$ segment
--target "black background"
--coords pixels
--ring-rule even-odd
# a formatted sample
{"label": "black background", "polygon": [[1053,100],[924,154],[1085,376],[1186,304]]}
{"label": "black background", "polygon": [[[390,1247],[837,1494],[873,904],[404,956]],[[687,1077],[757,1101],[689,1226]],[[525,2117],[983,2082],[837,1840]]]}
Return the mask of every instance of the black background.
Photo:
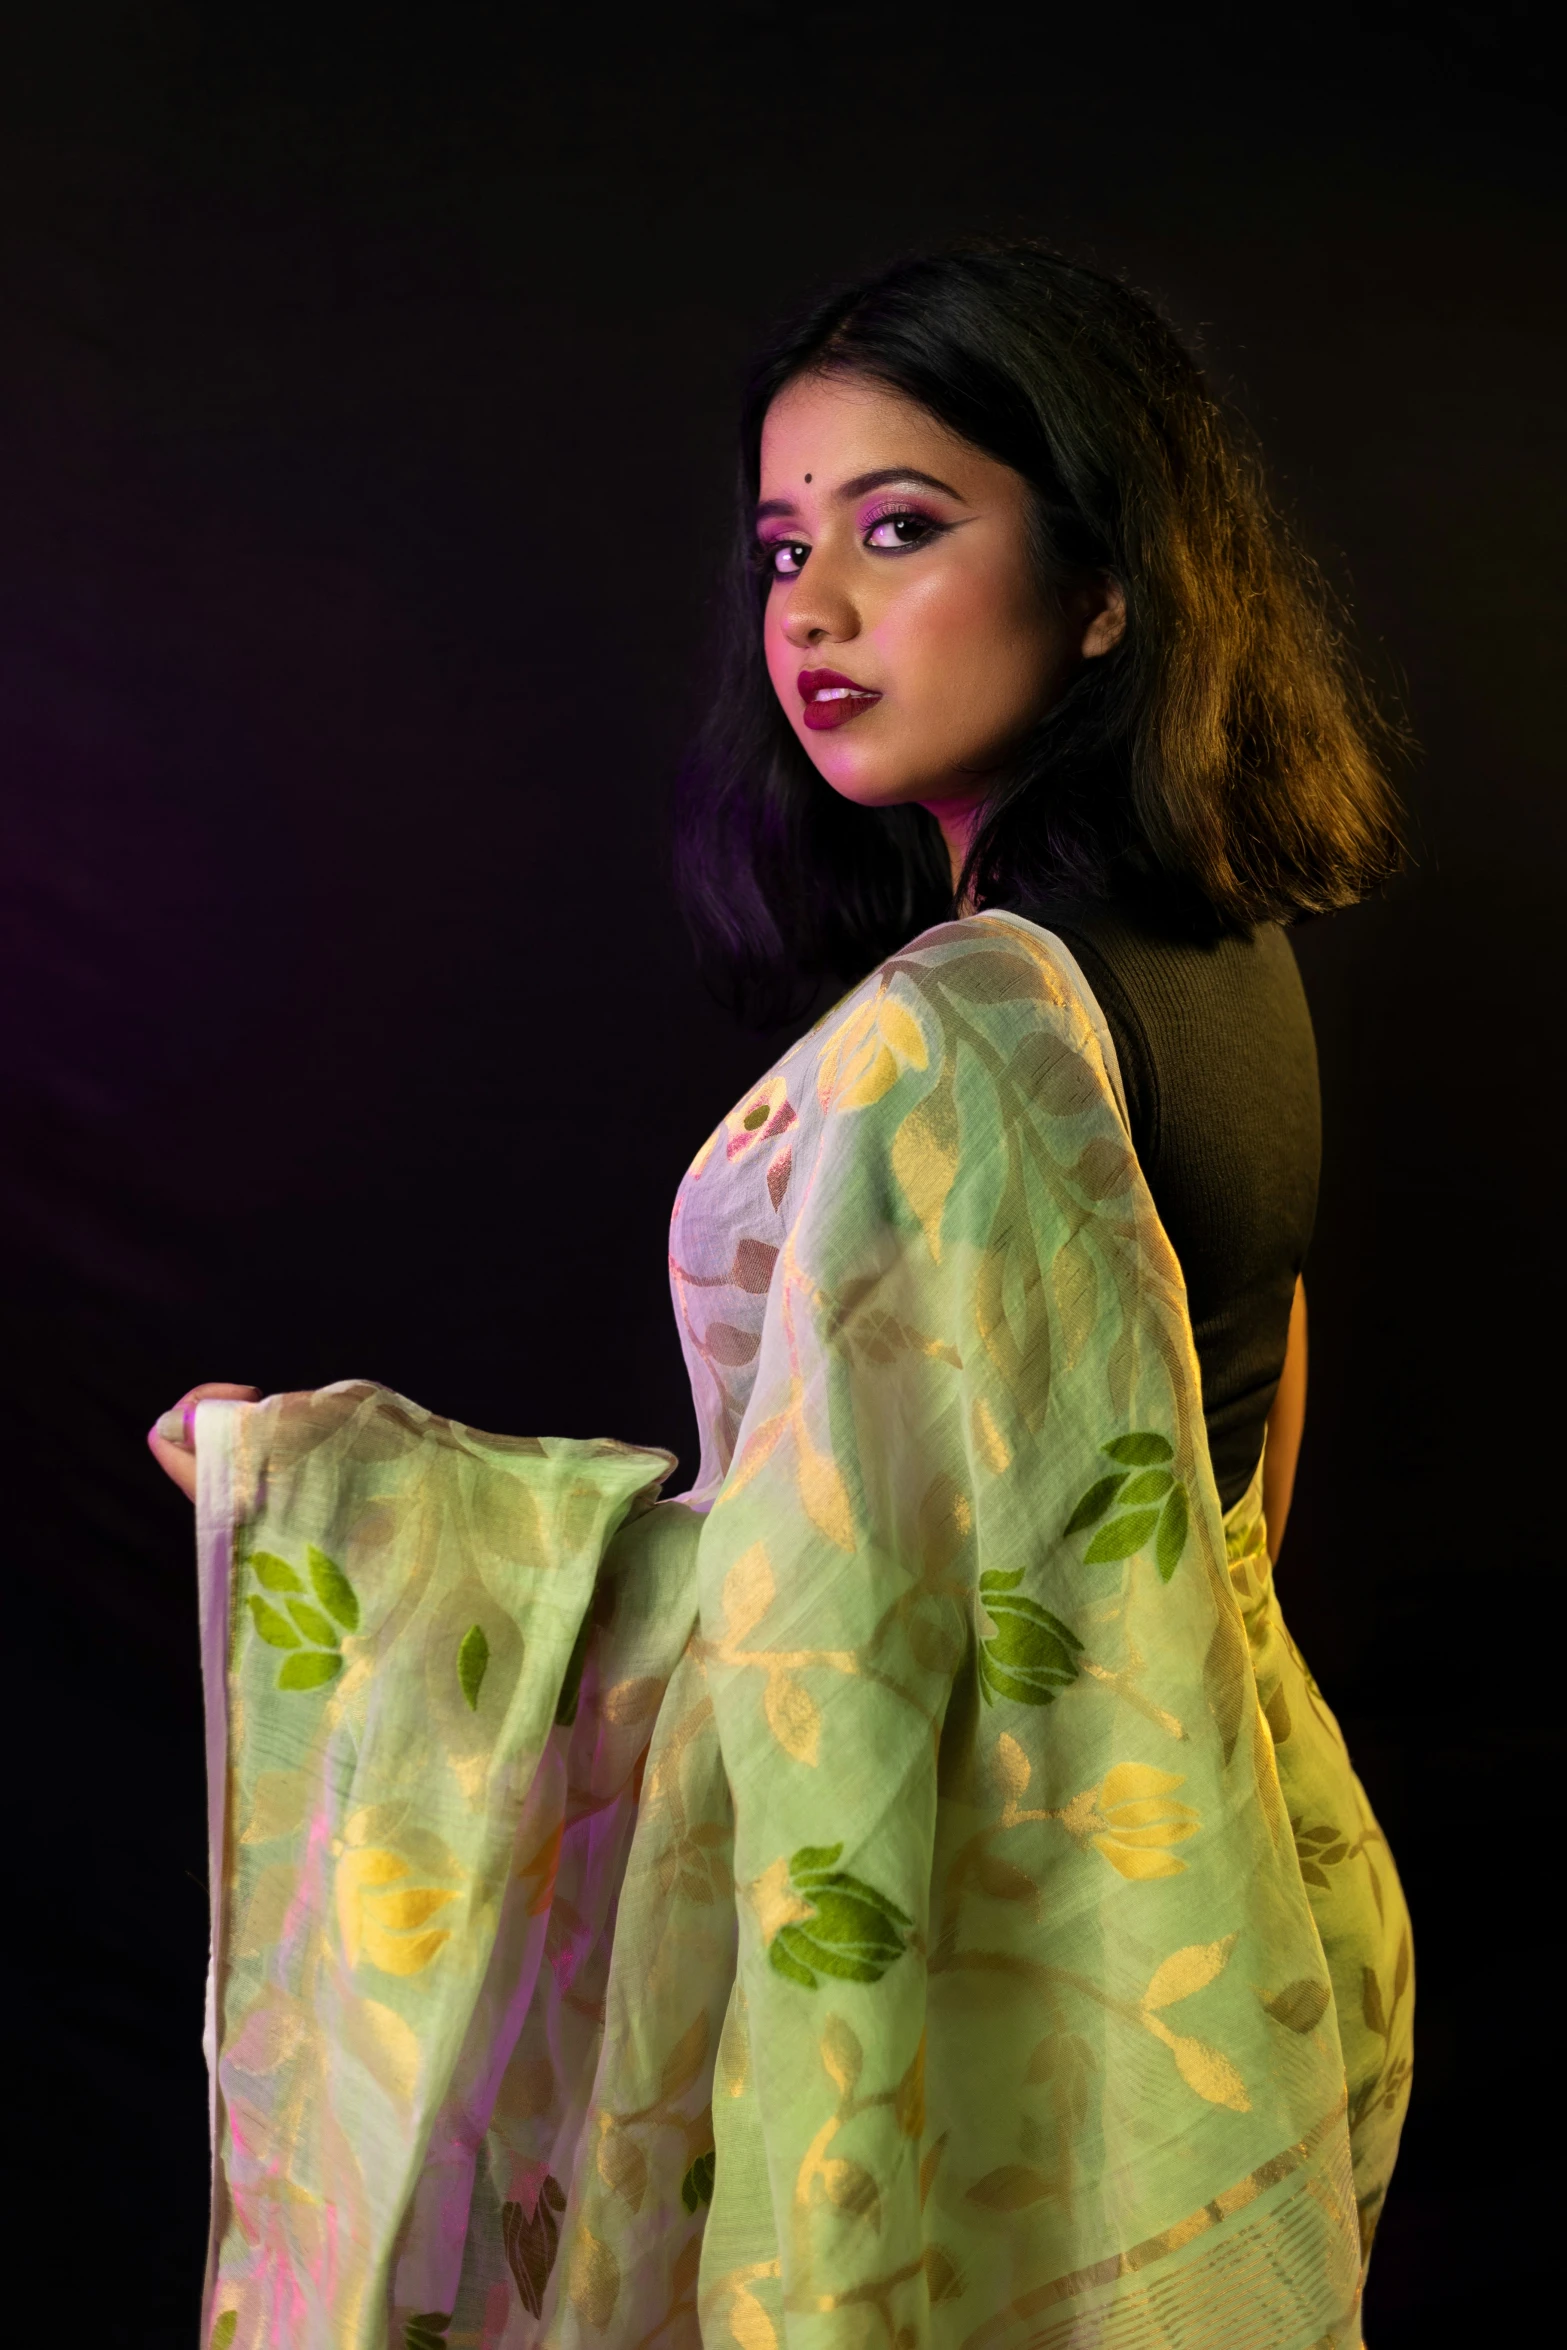
{"label": "black background", "polygon": [[719,1],[630,19],[589,7],[295,11],[33,1],[0,71],[6,354],[0,377],[0,750],[6,789],[3,1039],[8,1706],[12,2080],[49,2290],[12,2261],[12,2316],[46,2339],[133,2345],[191,2341],[205,2215],[203,1790],[188,1512],[141,1448],[149,1419],[199,1377],[296,1387],[366,1373],[479,1425],[694,1445],[664,1281],[664,1220],[686,1158],[767,1055],[700,994],[666,883],[667,787],[702,698],[709,580],[722,527],[736,371],[760,328],[823,278],[968,227],[1039,232],[1158,294],[1263,432],[1282,490],[1425,745],[1411,788],[1417,864],[1385,900],[1297,934],[1320,1037],[1329,1127],[1312,1295],[1313,1405],[1283,1593],[1402,1862],[1420,1939],[1420,2038],[1414,2108],[1370,2289],[1373,2346],[1512,2338],[1553,2230],[1533,2121],[1551,2051],[1560,1847],[1560,1253],[1555,1098],[1562,1018],[1563,805],[1549,658],[1561,638],[1560,188],[1543,16],[1523,7],[1159,11]]}

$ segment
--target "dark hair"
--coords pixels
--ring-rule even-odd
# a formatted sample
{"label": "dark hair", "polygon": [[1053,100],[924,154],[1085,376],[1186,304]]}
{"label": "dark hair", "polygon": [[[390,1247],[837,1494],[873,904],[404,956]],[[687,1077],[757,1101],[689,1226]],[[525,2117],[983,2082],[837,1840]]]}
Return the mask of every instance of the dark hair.
{"label": "dark hair", "polygon": [[682,780],[677,809],[677,882],[705,967],[727,996],[759,1017],[777,1016],[827,975],[850,981],[954,905],[949,862],[936,822],[918,806],[868,810],[843,800],[817,774],[778,704],[765,668],[753,520],[765,413],[784,386],[807,372],[863,375],[910,397],[964,440],[1015,469],[1033,488],[1044,583],[1053,594],[1091,577],[1115,577],[1126,594],[1126,634],[1113,652],[1088,662],[1027,740],[984,807],[957,898],[1011,905],[1134,887],[1171,893],[1229,930],[1351,903],[1384,881],[1399,864],[1395,801],[1377,750],[1392,739],[1333,623],[1322,580],[1273,512],[1250,439],[1212,393],[1173,329],[1132,289],[1035,245],[1005,243],[909,260],[821,301],[763,352],[747,383],[741,421],[739,503],[712,714]]}

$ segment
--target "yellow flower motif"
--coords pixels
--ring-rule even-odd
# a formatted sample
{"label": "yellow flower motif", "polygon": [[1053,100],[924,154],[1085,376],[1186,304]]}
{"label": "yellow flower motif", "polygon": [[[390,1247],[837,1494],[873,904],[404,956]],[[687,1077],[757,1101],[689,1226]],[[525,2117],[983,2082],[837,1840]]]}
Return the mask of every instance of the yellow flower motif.
{"label": "yellow flower motif", "polygon": [[896,1084],[903,1066],[924,1070],[930,1057],[922,1030],[913,1015],[891,995],[884,992],[856,1006],[824,1043],[818,1067],[818,1096],[824,1110],[839,1111],[871,1106]]}
{"label": "yellow flower motif", "polygon": [[812,1904],[791,1885],[788,1858],[780,1856],[752,1882],[748,1889],[763,1940],[769,1944],[785,1925],[801,1922],[812,1915]]}
{"label": "yellow flower motif", "polygon": [[930,1116],[922,1105],[905,1119],[893,1141],[891,1156],[893,1170],[907,1200],[922,1228],[933,1263],[941,1260],[943,1215],[957,1173],[958,1159],[955,1120],[940,1121]]}
{"label": "yellow flower motif", "polygon": [[1168,1800],[1185,1779],[1147,1765],[1127,1762],[1113,1767],[1099,1786],[1077,1795],[1059,1816],[1069,1832],[1098,1851],[1126,1879],[1137,1881],[1183,1873],[1186,1863],[1167,1848],[1191,1837],[1201,1824],[1199,1811],[1189,1805]]}
{"label": "yellow flower motif", "polygon": [[344,1849],[338,1859],[335,1890],[339,1925],[349,1966],[357,1967],[362,1957],[383,1972],[406,1977],[422,1972],[435,1958],[451,1935],[450,1928],[428,1926],[435,1913],[455,1897],[454,1889],[410,1884],[411,1866],[401,1855],[382,1847],[364,1846]]}

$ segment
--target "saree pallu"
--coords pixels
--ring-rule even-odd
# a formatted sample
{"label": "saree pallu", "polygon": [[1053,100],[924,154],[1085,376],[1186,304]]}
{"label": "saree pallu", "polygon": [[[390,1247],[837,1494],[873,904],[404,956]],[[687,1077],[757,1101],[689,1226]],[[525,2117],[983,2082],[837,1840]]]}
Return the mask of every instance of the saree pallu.
{"label": "saree pallu", "polygon": [[198,1411],[198,1516],[211,1787],[213,2231],[203,2338],[219,2350],[612,2344],[631,2350],[1036,2350],[1275,2349],[1358,2343],[1362,2270],[1407,2100],[1412,1984],[1407,1920],[1391,1860],[1274,1598],[1257,1493],[1220,1518],[1181,1277],[1128,1144],[1098,1008],[1061,944],[1013,916],[985,916],[937,929],[880,968],[749,1093],[699,1155],[675,1204],[670,1272],[704,1443],[693,1494],[662,1501],[669,1456],[617,1444],[486,1437],[365,1383]]}

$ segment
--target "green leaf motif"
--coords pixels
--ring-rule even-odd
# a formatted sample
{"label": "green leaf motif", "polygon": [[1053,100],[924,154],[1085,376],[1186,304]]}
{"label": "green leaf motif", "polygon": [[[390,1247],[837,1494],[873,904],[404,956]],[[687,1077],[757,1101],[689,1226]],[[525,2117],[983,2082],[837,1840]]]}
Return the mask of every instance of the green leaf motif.
{"label": "green leaf motif", "polygon": [[988,1573],[980,1577],[980,1601],[997,1627],[994,1636],[981,1644],[978,1653],[981,1693],[987,1705],[999,1696],[1034,1705],[1052,1704],[1057,1690],[1079,1677],[1076,1659],[1083,1646],[1069,1627],[1047,1610],[1011,1589],[1021,1575]]}
{"label": "green leaf motif", "polygon": [[[262,1551],[250,1553],[248,1563],[265,1590],[277,1593],[302,1593],[305,1587],[295,1569],[276,1554]],[[229,2312],[234,2317],[237,2324],[237,2312]]]}
{"label": "green leaf motif", "polygon": [[1186,1491],[1183,1484],[1176,1484],[1170,1494],[1161,1516],[1156,1546],[1157,1571],[1167,1583],[1173,1575],[1186,1546],[1189,1526],[1189,1512]]}
{"label": "green leaf motif", "polygon": [[1335,1825],[1321,1824],[1303,1827],[1292,1821],[1297,1852],[1303,1860],[1308,1856],[1326,1865],[1335,1864],[1346,1856],[1349,1846]]}
{"label": "green leaf motif", "polygon": [[316,1597],[329,1616],[347,1632],[357,1632],[360,1622],[360,1608],[355,1592],[341,1568],[314,1544],[307,1546],[307,1561]]}
{"label": "green leaf motif", "polygon": [[912,1921],[893,1901],[862,1880],[834,1866],[843,1849],[841,1845],[799,1848],[790,1860],[789,1877],[796,1891],[813,1903],[812,1917],[780,1927],[769,1948],[769,1962],[777,1973],[807,1989],[817,1989],[819,1976],[867,1983],[876,1982],[905,1950]]}
{"label": "green leaf motif", "polygon": [[1127,1471],[1101,1478],[1089,1488],[1077,1505],[1064,1530],[1068,1535],[1081,1531],[1094,1524],[1104,1515],[1127,1482]]}
{"label": "green leaf motif", "polygon": [[1142,1472],[1131,1478],[1120,1497],[1122,1508],[1128,1508],[1162,1501],[1176,1483],[1170,1470],[1159,1468]]}
{"label": "green leaf motif", "polygon": [[1085,1564],[1118,1563],[1140,1550],[1152,1534],[1161,1514],[1157,1509],[1143,1509],[1114,1517],[1095,1535],[1084,1554]]}
{"label": "green leaf motif", "polygon": [[300,1635],[285,1617],[257,1595],[251,1595],[248,1602],[257,1633],[262,1640],[272,1647],[288,1650],[298,1649],[301,1644]]}
{"label": "green leaf motif", "polygon": [[815,1990],[818,1979],[808,1966],[794,1957],[786,1939],[793,1931],[786,1926],[778,1934],[769,1948],[769,1962],[775,1972],[808,1990]]}
{"label": "green leaf motif", "polygon": [[1122,1466],[1133,1468],[1163,1465],[1173,1459],[1173,1447],[1163,1435],[1149,1431],[1133,1431],[1114,1439],[1100,1447],[1107,1456]]}
{"label": "green leaf motif", "polygon": [[215,2321],[210,2337],[210,2350],[230,2350],[237,2329],[238,2310],[231,2308],[220,2315]]}
{"label": "green leaf motif", "polygon": [[490,1656],[487,1638],[481,1626],[475,1623],[463,1637],[457,1652],[457,1676],[462,1694],[470,1709],[476,1711]]}
{"label": "green leaf motif", "polygon": [[338,1635],[333,1625],[307,1601],[301,1599],[288,1602],[288,1611],[299,1630],[311,1641],[324,1648],[335,1648],[338,1643]]}
{"label": "green leaf motif", "polygon": [[280,1669],[277,1685],[280,1690],[312,1690],[323,1686],[335,1678],[342,1669],[344,1660],[339,1652],[308,1651],[289,1657]]}
{"label": "green leaf motif", "polygon": [[451,2321],[451,2313],[434,2312],[411,2317],[406,2324],[404,2340],[405,2350],[448,2350],[444,2338]]}
{"label": "green leaf motif", "polygon": [[1262,2005],[1271,2017],[1292,2032],[1303,2036],[1314,2030],[1331,2001],[1332,1993],[1329,1983],[1310,1978],[1301,1978],[1272,1996],[1263,1998]]}
{"label": "green leaf motif", "polygon": [[1362,2008],[1363,2017],[1368,2029],[1382,2037],[1386,2038],[1388,2027],[1378,1978],[1373,1967],[1363,1965]]}
{"label": "green leaf motif", "polygon": [[693,2161],[682,2182],[681,2197],[686,2210],[693,2215],[699,2206],[712,2203],[716,2156],[712,2150]]}

